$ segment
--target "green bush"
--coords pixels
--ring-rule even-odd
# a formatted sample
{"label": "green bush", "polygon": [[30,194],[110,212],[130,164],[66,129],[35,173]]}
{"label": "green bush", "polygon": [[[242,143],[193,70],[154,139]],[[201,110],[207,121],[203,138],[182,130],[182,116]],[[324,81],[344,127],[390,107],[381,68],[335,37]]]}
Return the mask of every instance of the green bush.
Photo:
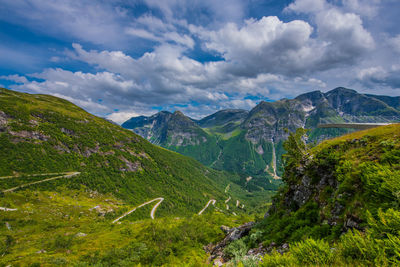
{"label": "green bush", "polygon": [[375,260],[385,253],[384,252],[380,244],[375,241],[370,235],[364,235],[356,230],[352,230],[341,236],[339,248],[340,254],[345,260],[350,262],[354,260],[360,261],[360,260],[368,264],[373,264]]}
{"label": "green bush", "polygon": [[246,255],[248,249],[246,245],[242,239],[239,239],[229,244],[224,250],[225,255],[226,255],[231,258],[236,259],[243,257],[245,255]]}
{"label": "green bush", "polygon": [[332,264],[334,260],[334,254],[332,250],[327,242],[323,240],[315,240],[309,238],[304,241],[298,242],[291,247],[290,251],[296,259],[300,264],[306,264],[327,265]]}
{"label": "green bush", "polygon": [[50,244],[49,248],[54,250],[63,249],[67,249],[71,247],[73,243],[73,236],[57,235],[53,241]]}
{"label": "green bush", "polygon": [[272,253],[264,255],[264,256],[261,263],[260,262],[260,267],[278,267],[297,266],[296,261],[294,257],[289,253],[286,253],[282,255],[276,251],[273,251]]}

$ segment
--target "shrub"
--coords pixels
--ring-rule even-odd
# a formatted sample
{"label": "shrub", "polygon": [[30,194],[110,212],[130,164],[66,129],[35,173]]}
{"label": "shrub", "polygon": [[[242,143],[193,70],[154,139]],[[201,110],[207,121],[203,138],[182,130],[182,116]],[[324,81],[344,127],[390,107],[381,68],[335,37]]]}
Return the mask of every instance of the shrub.
{"label": "shrub", "polygon": [[57,250],[58,249],[67,249],[71,247],[73,242],[73,236],[71,236],[57,235],[55,239],[50,243],[50,248],[53,249]]}
{"label": "shrub", "polygon": [[261,263],[260,264],[261,267],[278,267],[295,266],[296,264],[295,258],[289,253],[286,253],[282,255],[276,251],[274,251],[270,254],[266,254],[263,258]]}
{"label": "shrub", "polygon": [[323,240],[315,240],[309,238],[304,241],[295,243],[291,248],[290,251],[296,259],[300,264],[307,264],[328,265],[334,262],[334,255],[332,250],[327,242]]}
{"label": "shrub", "polygon": [[224,249],[224,253],[229,257],[234,259],[243,257],[247,252],[247,247],[243,240],[239,239],[231,243]]}

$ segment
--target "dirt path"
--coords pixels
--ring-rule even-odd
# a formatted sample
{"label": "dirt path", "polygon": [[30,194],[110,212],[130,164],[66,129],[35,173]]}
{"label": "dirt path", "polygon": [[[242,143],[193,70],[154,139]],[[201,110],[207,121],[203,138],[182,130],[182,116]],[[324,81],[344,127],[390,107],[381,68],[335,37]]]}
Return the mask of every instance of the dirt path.
{"label": "dirt path", "polygon": [[23,175],[10,176],[6,176],[0,177],[0,179],[7,179],[23,177],[30,177],[43,176],[56,175],[67,174],[70,172],[62,172],[60,173],[51,173],[35,174],[25,175],[21,174]]}
{"label": "dirt path", "polygon": [[230,183],[226,186],[225,191],[226,194],[230,188]]}
{"label": "dirt path", "polygon": [[165,198],[159,197],[144,203],[123,214],[123,215],[114,220],[112,223],[116,223],[117,222],[121,219],[125,217],[133,212],[137,209],[153,202],[157,200],[159,200],[159,202],[155,205],[151,211],[150,216],[153,220],[154,219],[154,215],[156,210],[161,203],[164,199]]}
{"label": "dirt path", "polygon": [[225,203],[228,203],[230,201],[231,197],[230,195],[229,198],[225,200]]}
{"label": "dirt path", "polygon": [[6,208],[4,207],[0,207],[0,211],[16,211],[17,209]]}
{"label": "dirt path", "polygon": [[213,206],[214,204],[215,206],[216,200],[212,199],[210,200],[209,200],[205,207],[197,214],[200,215],[207,209],[211,202]]}
{"label": "dirt path", "polygon": [[[1,191],[4,193],[8,192],[12,192],[18,189],[23,188],[28,186],[45,182],[58,179],[65,178],[69,178],[80,174],[80,172],[70,172],[65,175],[58,176],[38,181],[25,184],[15,187]],[[42,176],[40,175],[29,175],[32,176]],[[52,175],[50,174],[41,174],[44,175]]]}

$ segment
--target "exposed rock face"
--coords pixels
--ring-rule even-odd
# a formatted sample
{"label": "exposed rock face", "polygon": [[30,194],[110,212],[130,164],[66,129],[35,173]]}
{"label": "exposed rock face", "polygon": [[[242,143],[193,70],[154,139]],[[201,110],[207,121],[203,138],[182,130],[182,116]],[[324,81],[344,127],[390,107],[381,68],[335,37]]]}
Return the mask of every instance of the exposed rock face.
{"label": "exposed rock face", "polygon": [[[293,99],[284,99],[273,102],[262,101],[249,112],[242,110],[225,110],[219,111],[198,121],[190,119],[179,112],[172,113],[163,111],[149,117],[140,116],[127,121],[121,126],[131,129],[151,142],[195,158],[204,164],[225,170],[253,175],[259,174],[268,175],[268,172],[264,171],[267,165],[271,166],[272,151],[271,146],[275,146],[278,173],[281,165],[280,157],[283,151],[281,142],[287,138],[288,134],[285,130],[293,131],[300,127],[311,129],[310,136],[310,141],[321,141],[348,132],[344,129],[317,129],[317,125],[321,123],[344,122],[387,122],[400,121],[400,97],[366,95],[360,94],[353,90],[340,87],[325,93],[316,91],[300,95]],[[208,141],[214,138],[219,141],[211,146],[217,146],[221,150],[211,154],[205,161],[201,156],[210,145]],[[235,153],[238,149],[242,151],[248,150],[245,159],[239,159]],[[297,198],[307,197],[300,194]],[[225,163],[235,161],[231,164],[225,164]],[[219,140],[222,135],[224,140]],[[235,170],[234,166],[239,166]]]}
{"label": "exposed rock face", "polygon": [[229,260],[230,259],[227,259],[223,252],[224,248],[230,243],[233,241],[237,240],[249,234],[250,230],[251,230],[255,223],[253,222],[249,222],[238,227],[230,228],[229,228],[225,226],[221,226],[221,230],[226,233],[226,235],[224,239],[219,243],[214,246],[215,245],[209,244],[210,245],[203,247],[206,252],[211,254],[208,260],[211,264],[214,260],[218,258],[218,262],[224,263],[225,262]]}
{"label": "exposed rock face", "polygon": [[141,165],[139,161],[133,162],[131,162],[122,156],[119,158],[124,162],[126,166],[125,167],[121,167],[120,170],[126,172],[135,172],[141,170]]}
{"label": "exposed rock face", "polygon": [[129,129],[133,129],[134,132],[151,141],[152,143],[167,146],[177,146],[200,145],[207,141],[207,135],[193,120],[186,116],[181,111],[175,111],[173,114],[167,111],[163,111],[149,117],[142,116],[133,118],[122,124],[122,126]]}
{"label": "exposed rock face", "polygon": [[47,136],[37,131],[26,131],[24,130],[16,132],[17,131],[13,131],[9,130],[8,133],[13,136],[22,138],[27,139],[33,139],[43,141],[47,141],[49,138],[49,136]]}

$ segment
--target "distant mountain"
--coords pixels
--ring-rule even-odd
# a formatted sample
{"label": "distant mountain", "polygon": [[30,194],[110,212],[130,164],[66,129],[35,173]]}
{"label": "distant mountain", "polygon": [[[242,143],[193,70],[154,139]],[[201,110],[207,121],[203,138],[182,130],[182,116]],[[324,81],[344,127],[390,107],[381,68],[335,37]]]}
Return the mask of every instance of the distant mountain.
{"label": "distant mountain", "polygon": [[[379,96],[362,94],[350,89],[339,87],[326,93],[315,91],[303,94],[293,99],[284,99],[273,102],[261,102],[248,112],[244,110],[222,110],[197,121],[185,116],[181,112],[171,113],[163,111],[149,117],[139,117],[133,118],[124,123],[123,127],[130,129],[154,143],[183,154],[191,156],[203,163],[216,169],[232,171],[250,176],[253,181],[259,179],[266,181],[265,177],[275,178],[281,174],[281,154],[283,153],[282,142],[287,138],[288,134],[285,129],[293,131],[301,126],[312,130],[309,135],[310,141],[321,141],[351,131],[346,129],[320,129],[316,126],[321,123],[362,122],[395,122],[400,121],[400,97]],[[256,183],[256,187],[263,187],[262,182]]]}

